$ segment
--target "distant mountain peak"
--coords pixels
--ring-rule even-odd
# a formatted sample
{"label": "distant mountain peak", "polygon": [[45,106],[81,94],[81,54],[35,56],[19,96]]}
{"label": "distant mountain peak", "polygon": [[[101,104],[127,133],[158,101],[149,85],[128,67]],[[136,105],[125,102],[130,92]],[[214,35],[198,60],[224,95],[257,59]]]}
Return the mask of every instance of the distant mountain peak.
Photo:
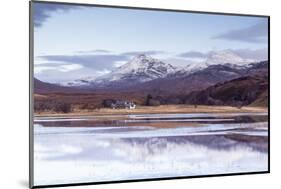
{"label": "distant mountain peak", "polygon": [[123,69],[127,67],[134,66],[138,68],[148,68],[154,65],[158,66],[159,65],[167,66],[169,67],[173,67],[172,65],[168,64],[165,63],[155,58],[152,58],[151,56],[143,54],[139,54],[133,58],[125,64],[120,67],[121,68]]}
{"label": "distant mountain peak", "polygon": [[125,80],[133,82],[143,82],[148,81],[159,78],[162,78],[166,76],[171,73],[175,72],[176,68],[169,64],[163,62],[150,56],[143,54],[139,54],[133,58],[125,64],[117,68],[110,73],[103,76],[97,79],[97,82],[108,81],[112,81]]}
{"label": "distant mountain peak", "polygon": [[206,63],[209,67],[209,65],[226,64],[231,64],[241,66],[245,66],[249,64],[250,63],[254,62],[256,60],[247,59],[243,58],[234,52],[230,50],[224,50],[220,51],[214,51],[210,52],[210,53],[206,61]]}
{"label": "distant mountain peak", "polygon": [[143,59],[147,58],[148,56],[144,54],[140,54],[136,56],[136,58]]}

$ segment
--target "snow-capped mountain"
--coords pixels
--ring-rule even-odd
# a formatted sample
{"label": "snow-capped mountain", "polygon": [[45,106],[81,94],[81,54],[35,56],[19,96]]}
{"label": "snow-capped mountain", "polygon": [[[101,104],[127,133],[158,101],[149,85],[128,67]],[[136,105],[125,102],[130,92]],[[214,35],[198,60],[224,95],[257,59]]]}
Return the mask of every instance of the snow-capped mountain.
{"label": "snow-capped mountain", "polygon": [[249,59],[245,59],[238,55],[234,52],[230,50],[226,50],[222,51],[214,51],[208,54],[205,60],[198,62],[189,62],[186,66],[182,67],[175,67],[170,64],[164,62],[146,55],[145,54],[141,54],[135,57],[123,65],[108,73],[102,76],[98,77],[88,77],[61,84],[64,86],[81,87],[86,87],[90,86],[95,87],[107,87],[129,85],[133,85],[137,83],[142,83],[166,77],[173,78],[183,77],[200,71],[216,65],[226,66],[235,69],[241,69],[248,68],[252,63],[257,61]]}
{"label": "snow-capped mountain", "polygon": [[129,61],[125,64],[117,68],[109,73],[99,77],[87,77],[75,80],[68,82],[60,83],[64,86],[77,87],[97,86],[99,87],[104,85],[108,86],[114,83],[119,83],[117,84],[125,83],[130,84],[137,83],[141,83],[164,77],[177,71],[177,68],[176,68],[170,64],[168,64],[144,54],[140,54]]}
{"label": "snow-capped mountain", "polygon": [[192,62],[192,61],[185,66],[178,70],[172,77],[177,76],[175,77],[179,77],[186,76],[199,71],[207,68],[211,66],[220,65],[224,65],[233,68],[241,69],[249,67],[251,63],[255,62],[259,62],[258,61],[250,59],[245,59],[241,57],[232,51],[230,50],[224,50],[222,51],[214,51],[210,52],[204,60],[200,61]]}
{"label": "snow-capped mountain", "polygon": [[176,68],[169,64],[167,64],[159,60],[143,54],[140,54],[125,64],[112,71],[112,72],[105,75],[96,79],[95,81],[96,83],[111,82],[125,81],[134,82],[144,82],[149,81],[155,79],[166,77],[167,75],[175,72]]}
{"label": "snow-capped mountain", "polygon": [[179,76],[192,74],[193,73],[199,71],[208,67],[206,63],[201,62],[197,62],[195,63],[191,63],[185,66],[180,69],[178,69],[178,71],[174,74],[177,74]]}
{"label": "snow-capped mountain", "polygon": [[221,51],[214,51],[210,52],[205,62],[206,65],[204,66],[214,65],[216,65],[221,64],[219,65],[227,64],[239,66],[246,66],[251,63],[254,62],[256,62],[256,60],[242,58],[242,57],[230,50],[225,50]]}

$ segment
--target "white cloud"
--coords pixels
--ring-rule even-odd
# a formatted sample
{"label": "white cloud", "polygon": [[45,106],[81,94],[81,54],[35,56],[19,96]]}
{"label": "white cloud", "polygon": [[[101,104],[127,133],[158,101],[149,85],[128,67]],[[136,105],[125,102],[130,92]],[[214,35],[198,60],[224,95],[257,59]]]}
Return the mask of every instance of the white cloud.
{"label": "white cloud", "polygon": [[127,61],[115,61],[113,64],[114,67],[119,67],[127,63]]}
{"label": "white cloud", "polygon": [[64,72],[68,72],[79,69],[83,68],[83,66],[78,64],[67,64],[63,65],[60,65],[58,68],[59,71]]}
{"label": "white cloud", "polygon": [[42,66],[35,66],[34,68],[34,72],[35,74],[39,74],[45,71],[56,70],[54,67]]}
{"label": "white cloud", "polygon": [[174,66],[180,67],[184,67],[188,65],[201,63],[202,61],[202,60],[200,61],[188,59],[180,58],[166,58],[168,59],[163,59],[163,61],[170,64]]}
{"label": "white cloud", "polygon": [[97,75],[100,76],[110,73],[110,70],[106,69],[102,70],[100,70],[96,71]]}
{"label": "white cloud", "polygon": [[83,68],[83,66],[78,64],[55,64],[51,63],[53,64],[38,64],[34,66],[34,72],[35,74],[39,74],[46,71],[55,71],[64,72],[68,72],[76,70]]}
{"label": "white cloud", "polygon": [[97,49],[95,50],[82,50],[76,51],[76,53],[81,54],[87,54],[85,55],[90,54],[95,54],[99,55],[104,54],[102,55],[107,54],[113,53],[112,52],[107,50],[101,49]]}

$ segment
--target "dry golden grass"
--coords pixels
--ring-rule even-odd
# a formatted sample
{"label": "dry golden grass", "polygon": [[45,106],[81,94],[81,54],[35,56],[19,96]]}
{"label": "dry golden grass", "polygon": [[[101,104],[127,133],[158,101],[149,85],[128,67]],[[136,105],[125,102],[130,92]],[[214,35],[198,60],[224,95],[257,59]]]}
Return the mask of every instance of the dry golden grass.
{"label": "dry golden grass", "polygon": [[[124,121],[121,125],[124,126],[148,126],[158,128],[167,128],[187,126],[191,126],[191,127],[204,125],[204,124],[193,122],[180,122],[182,121],[175,122],[155,121],[151,122],[140,119],[138,122],[128,122],[123,120],[130,120],[129,114],[165,114],[188,113],[222,113],[256,112],[267,112],[267,108],[257,107],[245,107],[239,108],[227,106],[205,106],[201,105],[196,107],[189,105],[162,105],[157,107],[145,106],[139,106],[135,109],[131,110],[125,109],[116,109],[104,108],[90,111],[78,109],[74,109],[72,113],[61,114],[54,112],[46,112],[39,114],[35,114],[35,116],[51,116],[74,117],[81,117],[86,116],[94,117],[94,119],[85,121],[81,124],[78,122],[74,122],[67,126],[70,127],[77,127],[84,126],[82,127],[108,126],[112,126],[117,127],[121,124],[117,121]],[[55,126],[54,124],[49,126]]]}
{"label": "dry golden grass", "polygon": [[34,94],[34,98],[36,99],[40,99],[38,100],[43,99],[47,99],[48,97],[49,96],[38,94]]}
{"label": "dry golden grass", "polygon": [[228,113],[261,112],[266,112],[268,111],[267,107],[245,107],[239,108],[228,106],[214,106],[198,105],[196,108],[192,105],[162,105],[160,106],[137,106],[137,108],[132,110],[126,109],[116,109],[104,108],[92,110],[88,110],[74,109],[72,112],[64,114],[63,113],[49,112],[36,113],[36,116],[54,116],[52,115],[60,116],[60,115],[64,116],[68,116],[91,115],[105,116],[110,115],[117,115],[140,114],[155,114],[162,113],[160,114],[187,113]]}

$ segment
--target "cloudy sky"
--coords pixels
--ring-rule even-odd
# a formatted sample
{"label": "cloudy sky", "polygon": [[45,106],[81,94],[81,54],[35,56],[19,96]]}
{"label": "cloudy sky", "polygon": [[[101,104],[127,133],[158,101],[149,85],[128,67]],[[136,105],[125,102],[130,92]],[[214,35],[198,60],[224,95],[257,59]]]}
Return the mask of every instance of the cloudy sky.
{"label": "cloudy sky", "polygon": [[34,13],[33,19],[34,23],[34,73],[36,77],[44,81],[53,82],[61,82],[90,76],[95,77],[108,73],[117,67],[125,63],[137,54],[143,53],[162,60],[177,66],[184,66],[188,64],[198,62],[207,58],[211,51],[229,50],[237,54],[243,58],[259,60],[264,60],[267,56],[267,18],[259,17],[234,16],[188,13],[142,10],[117,9],[113,8],[89,7],[57,4],[37,3],[33,3]]}

